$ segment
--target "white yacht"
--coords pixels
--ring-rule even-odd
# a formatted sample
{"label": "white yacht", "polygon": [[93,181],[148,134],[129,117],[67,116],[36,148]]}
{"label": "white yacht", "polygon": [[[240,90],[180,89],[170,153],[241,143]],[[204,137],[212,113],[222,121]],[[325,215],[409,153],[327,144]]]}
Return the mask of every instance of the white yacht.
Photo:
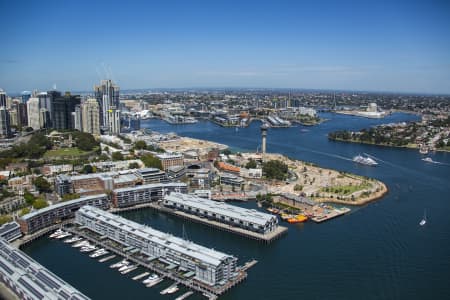
{"label": "white yacht", "polygon": [[119,268],[125,265],[127,265],[130,263],[125,259],[124,259],[121,261],[111,265],[110,268]]}
{"label": "white yacht", "polygon": [[159,279],[159,276],[158,275],[154,273],[155,274],[150,275],[147,279],[143,280],[143,282],[144,284],[148,284]]}
{"label": "white yacht", "polygon": [[57,230],[48,236],[51,238],[55,238],[60,235],[64,233],[65,232],[61,230],[63,229],[57,229]]}
{"label": "white yacht", "polygon": [[375,166],[379,164],[373,159],[367,156],[368,157],[365,157],[361,155],[358,155],[353,158],[353,161],[358,163],[361,164],[371,166]]}
{"label": "white yacht", "polygon": [[65,243],[72,243],[77,242],[82,240],[82,238],[80,237],[72,237],[70,238],[69,238],[63,241]]}

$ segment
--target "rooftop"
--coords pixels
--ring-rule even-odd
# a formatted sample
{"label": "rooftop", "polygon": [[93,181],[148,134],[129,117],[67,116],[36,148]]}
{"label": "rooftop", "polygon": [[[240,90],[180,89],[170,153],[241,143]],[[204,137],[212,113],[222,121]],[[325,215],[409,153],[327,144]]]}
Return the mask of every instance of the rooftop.
{"label": "rooftop", "polygon": [[198,197],[198,196],[184,194],[178,193],[172,193],[169,195],[165,196],[165,199],[175,202],[194,207],[207,211],[213,212],[222,215],[241,220],[244,220],[258,225],[263,226],[277,218],[276,216],[258,211],[253,209],[249,209],[227,204],[223,202],[219,202]]}
{"label": "rooftop", "polygon": [[156,230],[148,226],[142,225],[113,214],[91,206],[83,206],[77,213],[102,221],[110,225],[138,236],[146,240],[151,241],[168,249],[182,254],[212,265],[217,266],[221,264],[221,262],[233,256],[202,246],[198,245],[190,241],[179,238],[167,233],[165,233]]}

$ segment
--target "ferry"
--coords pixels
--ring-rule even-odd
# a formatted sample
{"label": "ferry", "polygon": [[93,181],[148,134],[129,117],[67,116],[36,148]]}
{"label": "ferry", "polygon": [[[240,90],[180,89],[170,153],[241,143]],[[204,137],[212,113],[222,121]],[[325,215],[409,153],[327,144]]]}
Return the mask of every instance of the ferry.
{"label": "ferry", "polygon": [[306,222],[308,219],[308,217],[304,215],[299,214],[298,216],[297,214],[297,216],[293,218],[289,218],[287,221],[290,223],[299,223]]}
{"label": "ferry", "polygon": [[369,157],[363,157],[362,155],[358,155],[353,158],[354,163],[355,162],[361,164],[371,166],[375,166],[379,164],[373,159]]}

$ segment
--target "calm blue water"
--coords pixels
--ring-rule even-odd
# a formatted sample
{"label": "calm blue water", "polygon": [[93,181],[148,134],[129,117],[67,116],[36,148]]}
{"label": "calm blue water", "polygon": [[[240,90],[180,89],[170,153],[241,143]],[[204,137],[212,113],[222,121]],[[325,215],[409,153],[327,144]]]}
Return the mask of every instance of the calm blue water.
{"label": "calm blue water", "polygon": [[[382,123],[415,120],[416,116],[404,114],[394,114],[382,120],[374,120],[341,115],[323,114],[329,121],[314,127],[296,127],[285,129],[269,129],[267,149],[271,152],[278,152],[327,167],[377,178],[386,183],[390,189],[389,194],[379,201],[354,210],[350,214],[322,224],[309,223],[289,226],[289,234],[268,246],[197,224],[187,223],[179,219],[149,210],[123,214],[128,218],[180,236],[183,222],[190,240],[237,256],[241,263],[253,258],[259,260],[258,264],[250,270],[248,279],[220,299],[358,299],[450,299],[450,163],[450,153],[437,153],[431,155],[433,159],[444,164],[429,164],[420,160],[421,156],[417,151],[328,141],[326,136],[329,131],[344,129],[356,130]],[[58,241],[52,241],[44,238],[25,248],[26,252],[51,270],[94,299],[172,299],[176,296],[160,296],[159,292],[168,282],[149,290],[141,284],[130,279],[136,272],[127,277],[106,267],[113,262],[101,264]],[[206,121],[191,125],[174,126],[158,120],[143,121],[143,126],[162,132],[176,132],[181,135],[211,140],[230,145],[233,149],[255,151],[260,142],[259,124],[255,123],[236,132],[234,128],[222,128]],[[369,153],[383,162],[376,168],[360,166],[348,160],[358,153]],[[417,225],[427,209],[428,223],[424,228]],[[245,206],[254,207],[254,203],[246,203]],[[200,299],[199,294],[188,299]]]}

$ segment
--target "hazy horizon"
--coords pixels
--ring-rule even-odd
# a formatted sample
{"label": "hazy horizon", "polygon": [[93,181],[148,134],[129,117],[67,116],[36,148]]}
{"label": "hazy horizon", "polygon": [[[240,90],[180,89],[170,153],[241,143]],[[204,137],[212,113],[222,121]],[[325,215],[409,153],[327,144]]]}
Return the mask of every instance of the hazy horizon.
{"label": "hazy horizon", "polygon": [[1,2],[0,7],[5,18],[0,31],[3,41],[0,50],[0,87],[8,93],[15,93],[25,90],[50,90],[55,83],[59,90],[88,91],[101,79],[112,78],[124,90],[153,88],[158,89],[181,87],[186,89],[218,87],[357,91],[426,94],[450,94],[450,3],[443,1],[339,1],[324,0],[312,3],[302,1],[270,3],[265,1],[230,2],[222,3],[197,1],[188,3],[181,1],[152,3],[135,1],[122,5],[112,1],[76,2],[43,1],[26,3],[18,2]]}

